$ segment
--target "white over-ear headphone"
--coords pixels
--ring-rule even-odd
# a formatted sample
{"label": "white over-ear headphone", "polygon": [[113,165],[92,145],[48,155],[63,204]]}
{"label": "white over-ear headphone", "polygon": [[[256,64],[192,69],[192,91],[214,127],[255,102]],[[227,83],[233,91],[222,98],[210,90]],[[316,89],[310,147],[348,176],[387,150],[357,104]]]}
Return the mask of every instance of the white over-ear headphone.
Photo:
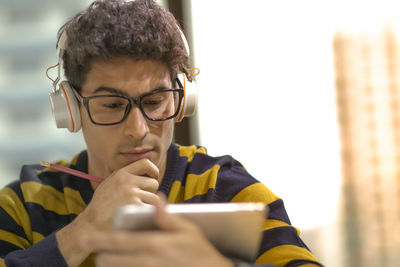
{"label": "white over-ear headphone", "polygon": [[[58,76],[54,81],[49,77],[53,82],[53,90],[49,95],[52,112],[56,123],[57,128],[66,128],[71,132],[75,132],[79,131],[81,127],[80,106],[78,101],[68,81],[62,81],[59,85],[61,64],[63,55],[67,48],[67,35],[65,29],[63,29],[58,38],[57,47],[59,50],[59,60],[57,65],[53,66],[58,68]],[[178,78],[184,89],[184,95],[181,104],[180,111],[174,121],[180,122],[185,117],[193,115],[195,110],[197,99],[197,87],[195,82],[192,78],[192,76],[196,76],[200,71],[196,68],[190,69],[185,73],[179,73]],[[177,25],[180,32],[188,55],[190,55],[187,41],[183,33]],[[195,73],[189,73],[194,70],[198,71]]]}
{"label": "white over-ear headphone", "polygon": [[64,29],[58,39],[57,46],[59,50],[59,56],[58,63],[53,67],[57,67],[58,74],[57,78],[53,82],[53,91],[49,95],[50,102],[53,115],[54,116],[57,128],[67,128],[71,132],[76,132],[80,130],[81,126],[81,121],[79,105],[78,101],[68,81],[63,81],[58,85],[60,78],[60,73],[62,58],[66,48],[67,36]]}

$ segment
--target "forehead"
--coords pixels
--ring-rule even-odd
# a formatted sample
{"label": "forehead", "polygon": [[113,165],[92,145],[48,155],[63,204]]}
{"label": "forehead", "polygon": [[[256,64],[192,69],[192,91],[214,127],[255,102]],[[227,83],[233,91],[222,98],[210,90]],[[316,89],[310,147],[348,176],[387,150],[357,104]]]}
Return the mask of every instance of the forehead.
{"label": "forehead", "polygon": [[170,73],[166,65],[160,61],[150,60],[135,60],[129,57],[115,57],[105,61],[94,61],[82,87],[82,93],[86,95],[88,94],[92,94],[99,88],[104,87],[116,89],[133,96],[145,93],[161,87],[172,88]]}

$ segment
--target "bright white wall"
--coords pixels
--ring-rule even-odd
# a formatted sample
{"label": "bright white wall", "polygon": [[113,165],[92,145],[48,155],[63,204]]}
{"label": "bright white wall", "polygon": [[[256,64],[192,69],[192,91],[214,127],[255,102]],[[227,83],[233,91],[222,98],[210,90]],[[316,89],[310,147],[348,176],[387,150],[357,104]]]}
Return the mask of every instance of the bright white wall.
{"label": "bright white wall", "polygon": [[243,163],[250,173],[266,184],[270,189],[283,198],[292,223],[302,229],[315,227],[332,223],[336,217],[341,178],[340,167],[340,153],[335,101],[332,44],[333,31],[329,1],[308,0],[304,1],[274,1],[252,0],[243,1],[225,0],[192,1],[193,34],[196,66],[202,70],[198,77],[199,93],[199,103],[198,114],[201,144],[207,147],[211,155],[230,154]]}

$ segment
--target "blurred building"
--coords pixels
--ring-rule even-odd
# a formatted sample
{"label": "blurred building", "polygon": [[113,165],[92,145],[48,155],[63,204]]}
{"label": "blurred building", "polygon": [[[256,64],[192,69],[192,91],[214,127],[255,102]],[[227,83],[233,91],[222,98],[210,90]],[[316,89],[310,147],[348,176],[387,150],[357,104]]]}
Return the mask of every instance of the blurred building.
{"label": "blurred building", "polygon": [[346,266],[358,266],[373,267],[377,266],[390,267],[399,266],[400,232],[400,126],[400,47],[399,36],[394,29],[394,24],[375,31],[365,31],[357,33],[340,30],[335,34],[334,45],[336,68],[336,87],[341,134],[343,171],[342,212],[342,233],[344,238],[343,251],[346,261]]}
{"label": "blurred building", "polygon": [[[48,95],[51,90],[51,83],[45,76],[45,71],[48,66],[53,65],[57,62],[57,54],[55,46],[57,30],[65,21],[68,17],[87,5],[90,1],[74,0],[65,1],[43,0],[1,0],[0,5],[0,185],[4,185],[10,181],[16,179],[22,164],[31,163],[36,163],[41,160],[53,160],[63,157],[70,157],[83,147],[82,139],[69,133],[64,130],[56,129],[51,114]],[[56,71],[52,75],[56,75]]]}

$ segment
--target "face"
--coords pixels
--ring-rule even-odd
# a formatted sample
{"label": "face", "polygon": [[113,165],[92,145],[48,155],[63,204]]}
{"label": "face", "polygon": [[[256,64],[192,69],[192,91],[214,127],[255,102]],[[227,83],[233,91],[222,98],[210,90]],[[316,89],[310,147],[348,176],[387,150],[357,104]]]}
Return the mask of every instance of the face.
{"label": "face", "polygon": [[[145,118],[137,105],[133,105],[129,114],[125,120],[119,124],[108,126],[102,126],[93,124],[90,119],[87,110],[81,105],[82,130],[87,146],[89,161],[89,173],[101,177],[106,178],[114,171],[143,158],[148,158],[160,169],[160,180],[165,172],[167,151],[172,141],[174,123],[173,119],[157,122],[150,121]],[[123,95],[135,98],[159,88],[173,88],[168,68],[161,62],[149,60],[135,61],[127,57],[116,57],[104,62],[94,62],[82,87],[81,94],[85,97],[99,95]]]}

